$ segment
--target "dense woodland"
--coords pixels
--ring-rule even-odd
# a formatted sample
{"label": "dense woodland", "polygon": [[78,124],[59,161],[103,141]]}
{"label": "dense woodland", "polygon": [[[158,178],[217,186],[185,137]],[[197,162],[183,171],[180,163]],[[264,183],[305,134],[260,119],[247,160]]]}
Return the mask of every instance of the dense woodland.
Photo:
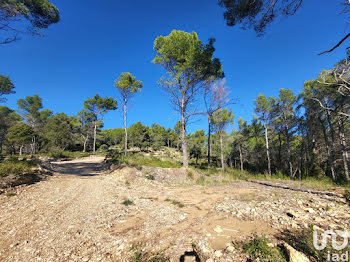
{"label": "dense woodland", "polygon": [[[155,39],[154,45],[155,57],[152,64],[159,65],[165,70],[165,74],[159,81],[159,86],[169,97],[169,103],[179,115],[179,120],[171,130],[154,123],[151,127],[143,125],[142,121],[128,125],[127,116],[130,101],[143,87],[143,83],[130,73],[123,73],[115,81],[115,86],[119,92],[119,98],[92,96],[82,103],[81,110],[74,116],[68,116],[64,113],[54,113],[43,105],[41,97],[37,94],[18,100],[18,108],[7,108],[6,103],[6,96],[14,93],[15,87],[8,76],[0,75],[0,102],[4,104],[0,108],[0,149],[2,155],[43,154],[66,151],[77,151],[90,152],[114,150],[129,154],[136,151],[159,150],[167,146],[179,150],[183,156],[183,165],[216,166],[225,170],[228,166],[255,173],[282,174],[293,179],[299,178],[327,176],[337,183],[348,183],[350,167],[348,152],[350,141],[350,79],[350,56],[348,55],[331,69],[321,71],[317,79],[307,81],[297,94],[288,89],[281,89],[277,97],[267,97],[263,94],[257,94],[255,104],[253,120],[249,122],[241,118],[235,119],[234,114],[235,101],[240,99],[232,96],[234,88],[226,86],[220,60],[213,56],[215,39],[209,39],[208,44],[203,44],[195,32],[189,33],[175,30],[167,36],[161,36]],[[48,1],[28,1],[23,4],[18,1],[7,0],[0,3],[0,21],[3,26],[3,32],[11,34],[1,40],[1,45],[17,41],[22,30],[10,27],[12,21],[28,20],[32,27],[30,31],[39,34],[41,30],[60,20],[58,9]],[[254,1],[258,6],[242,6],[242,1],[219,1],[220,5],[226,9],[224,16],[229,26],[248,22],[261,35],[274,17],[269,12],[274,11],[263,1]],[[124,128],[103,130],[104,115],[110,110],[123,110]],[[208,125],[190,135],[187,131],[192,119],[206,118]],[[290,16],[299,9],[302,1],[298,0],[285,5],[287,1],[282,1],[282,10]],[[234,120],[238,123],[238,129],[233,129]]]}

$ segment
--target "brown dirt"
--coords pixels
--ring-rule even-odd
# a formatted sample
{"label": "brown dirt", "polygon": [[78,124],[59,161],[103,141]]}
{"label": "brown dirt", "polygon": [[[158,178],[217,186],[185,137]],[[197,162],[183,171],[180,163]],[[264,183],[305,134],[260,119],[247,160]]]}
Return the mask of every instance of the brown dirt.
{"label": "brown dirt", "polygon": [[[272,235],[277,231],[264,219],[244,219],[232,215],[229,210],[230,206],[220,212],[222,204],[250,201],[263,202],[261,186],[243,182],[222,186],[179,185],[146,179],[141,171],[130,168],[123,168],[111,174],[105,174],[101,171],[103,167],[103,157],[90,157],[84,159],[53,163],[56,174],[47,180],[23,188],[13,197],[0,196],[0,261],[130,261],[133,255],[131,246],[140,242],[145,249],[153,251],[161,250],[174,261],[179,261],[180,256],[187,251],[191,251],[193,243],[209,250],[202,256],[206,258],[213,257],[214,250],[224,250],[227,244],[254,234]],[[227,261],[243,261],[236,253]],[[121,204],[125,200],[131,200],[134,204],[127,206]]]}

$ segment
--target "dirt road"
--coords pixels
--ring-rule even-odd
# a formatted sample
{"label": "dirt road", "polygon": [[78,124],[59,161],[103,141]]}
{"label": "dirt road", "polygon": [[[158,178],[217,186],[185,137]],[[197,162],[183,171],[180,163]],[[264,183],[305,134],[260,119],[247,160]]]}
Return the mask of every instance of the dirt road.
{"label": "dirt road", "polygon": [[[48,180],[23,188],[13,197],[0,196],[0,261],[131,261],[137,250],[150,250],[150,252],[160,252],[177,262],[186,251],[192,251],[194,242],[201,249],[206,258],[228,256],[228,261],[242,261],[240,255],[234,251],[226,252],[225,248],[235,239],[245,237],[255,233],[266,234],[274,234],[277,229],[270,220],[277,221],[276,224],[303,223],[313,217],[307,217],[301,221],[285,216],[286,208],[292,208],[296,196],[304,203],[308,203],[310,196],[314,204],[317,196],[312,196],[302,193],[287,193],[281,189],[273,189],[244,182],[223,186],[176,185],[145,178],[146,174],[131,168],[125,168],[110,174],[102,174],[102,156],[78,160],[54,163],[56,174]],[[340,209],[339,219],[347,219],[340,216],[344,211]],[[295,204],[299,210],[302,203]],[[338,204],[343,208],[343,203]],[[223,253],[214,252],[218,250]]]}

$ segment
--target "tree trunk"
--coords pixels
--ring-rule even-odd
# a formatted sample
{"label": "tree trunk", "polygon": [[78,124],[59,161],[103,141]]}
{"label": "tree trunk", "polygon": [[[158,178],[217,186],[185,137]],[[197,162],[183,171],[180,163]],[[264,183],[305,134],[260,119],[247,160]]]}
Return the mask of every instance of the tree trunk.
{"label": "tree trunk", "polygon": [[182,148],[183,154],[183,165],[186,169],[188,166],[188,158],[187,151],[186,134],[186,126],[184,112],[181,112],[181,122],[182,126],[181,135]]}
{"label": "tree trunk", "polygon": [[[335,134],[333,125],[331,119],[331,113],[328,109],[327,112],[327,121],[329,126],[331,138],[331,142],[330,147],[331,152],[332,164],[335,170],[335,151],[336,153],[335,145],[336,147],[335,138]],[[335,175],[336,177],[336,172]]]}
{"label": "tree trunk", "polygon": [[243,161],[243,157],[241,147],[239,144],[239,148],[240,160],[240,168],[242,172],[244,170],[244,166],[242,165],[244,165]]}
{"label": "tree trunk", "polygon": [[271,177],[271,164],[270,155],[269,146],[268,133],[268,129],[266,124],[264,122],[265,134],[266,147],[266,151],[268,166],[268,173]]}
{"label": "tree trunk", "polygon": [[319,121],[322,127],[323,134],[326,147],[328,163],[330,171],[331,171],[331,175],[334,182],[336,180],[336,176],[334,164],[334,160],[331,148],[330,147],[327,132],[326,128],[321,118],[319,116]]}
{"label": "tree trunk", "polygon": [[220,133],[220,145],[221,157],[221,161],[222,171],[226,170],[225,169],[224,157],[223,150],[223,139],[222,130]]}
{"label": "tree trunk", "polygon": [[125,97],[124,102],[124,109],[123,107],[124,113],[124,121],[125,137],[125,157],[127,154],[127,138],[128,140],[127,131],[127,116],[126,111],[127,113],[127,107],[126,109],[127,101]]}
{"label": "tree trunk", "polygon": [[19,153],[20,157],[22,154],[22,150],[24,146],[22,145],[21,144]]}
{"label": "tree trunk", "polygon": [[96,150],[96,142],[97,128],[97,124],[95,124],[94,127],[94,134],[93,149],[93,154],[95,154]]}
{"label": "tree trunk", "polygon": [[88,133],[84,142],[84,147],[83,152],[86,152],[86,148],[89,136],[88,137]]}
{"label": "tree trunk", "polygon": [[344,170],[345,178],[348,183],[350,181],[349,172],[349,160],[348,156],[346,140],[344,130],[344,124],[339,115],[338,118],[339,132],[340,142],[342,147],[342,151]]}
{"label": "tree trunk", "polygon": [[293,171],[293,167],[291,161],[291,154],[290,143],[290,139],[288,129],[288,125],[286,125],[286,130],[285,128],[286,135],[287,151],[287,160],[289,171],[290,178],[292,178],[293,180],[294,176]]}
{"label": "tree trunk", "polygon": [[210,167],[211,157],[211,129],[210,116],[208,116],[208,150],[207,154],[208,168]]}

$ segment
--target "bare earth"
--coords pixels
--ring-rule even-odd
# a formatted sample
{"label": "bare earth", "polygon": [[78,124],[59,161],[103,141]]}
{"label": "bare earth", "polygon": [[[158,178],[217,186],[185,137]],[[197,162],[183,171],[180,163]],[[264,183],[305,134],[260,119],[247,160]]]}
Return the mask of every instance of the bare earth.
{"label": "bare earth", "polygon": [[[193,244],[197,245],[202,257],[216,261],[243,261],[246,257],[233,248],[227,248],[233,240],[243,239],[256,233],[273,236],[283,227],[291,227],[296,228],[306,226],[311,223],[333,227],[342,226],[346,228],[350,220],[349,208],[343,201],[336,198],[274,188],[247,182],[238,182],[230,185],[212,186],[187,185],[166,181],[150,180],[145,177],[148,173],[127,167],[108,174],[102,172],[103,157],[91,157],[78,160],[54,163],[56,174],[47,180],[19,189],[14,197],[0,196],[0,261],[131,261],[137,247],[150,252],[161,252],[170,257],[171,261],[179,261],[180,257],[193,250]],[[125,200],[130,200],[134,203],[127,206],[121,203]],[[292,212],[294,217],[285,214]]]}

